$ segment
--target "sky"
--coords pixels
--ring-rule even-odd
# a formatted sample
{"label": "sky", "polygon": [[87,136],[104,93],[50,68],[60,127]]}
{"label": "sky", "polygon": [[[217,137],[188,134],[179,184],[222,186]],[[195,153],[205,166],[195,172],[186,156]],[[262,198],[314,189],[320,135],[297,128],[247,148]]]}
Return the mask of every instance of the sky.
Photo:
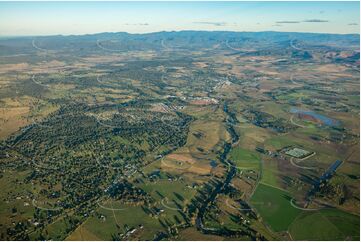
{"label": "sky", "polygon": [[105,32],[116,32],[145,33],[163,31],[196,30],[243,31],[273,31],[296,32],[333,33],[359,33],[360,26],[360,2],[0,2],[0,36],[52,35],[61,34],[65,35],[76,34],[87,34]]}

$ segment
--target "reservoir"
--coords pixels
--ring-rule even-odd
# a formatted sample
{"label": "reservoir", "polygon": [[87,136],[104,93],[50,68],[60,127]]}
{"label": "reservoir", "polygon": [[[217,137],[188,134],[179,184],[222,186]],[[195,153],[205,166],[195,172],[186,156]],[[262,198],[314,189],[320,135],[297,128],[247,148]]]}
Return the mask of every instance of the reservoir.
{"label": "reservoir", "polygon": [[313,118],[318,120],[324,124],[328,126],[337,126],[341,123],[338,121],[323,115],[317,113],[312,111],[300,109],[295,107],[292,107],[290,111],[291,113],[303,115],[307,115],[313,117]]}

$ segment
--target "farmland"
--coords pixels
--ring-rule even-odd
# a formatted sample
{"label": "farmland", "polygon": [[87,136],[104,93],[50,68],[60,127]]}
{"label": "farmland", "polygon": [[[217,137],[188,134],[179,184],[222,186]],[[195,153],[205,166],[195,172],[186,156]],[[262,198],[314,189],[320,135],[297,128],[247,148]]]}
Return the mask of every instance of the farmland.
{"label": "farmland", "polygon": [[292,207],[290,203],[292,199],[288,193],[283,191],[276,188],[270,187],[266,185],[260,184],[257,189],[251,201],[258,210],[265,221],[267,223],[276,231],[285,231],[289,225],[297,216],[301,211],[293,207]]}
{"label": "farmland", "polygon": [[332,209],[326,209],[314,212],[304,212],[299,216],[295,220],[290,227],[290,232],[295,240],[301,240],[307,238],[314,240],[328,240],[332,239],[337,240],[341,240],[349,235],[355,235],[349,237],[349,239],[356,240],[360,239],[357,235],[359,229],[357,225],[358,221],[358,217],[353,215],[348,214],[338,210]]}

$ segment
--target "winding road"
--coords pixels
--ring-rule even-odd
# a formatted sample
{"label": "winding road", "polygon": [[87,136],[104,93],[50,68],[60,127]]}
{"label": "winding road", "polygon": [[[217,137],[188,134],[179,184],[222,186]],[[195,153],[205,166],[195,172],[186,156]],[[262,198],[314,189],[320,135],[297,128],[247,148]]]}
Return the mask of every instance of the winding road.
{"label": "winding road", "polygon": [[290,118],[290,122],[294,125],[295,125],[301,128],[305,128],[308,127],[300,124],[295,123],[293,119],[294,117],[294,116],[293,114]]}
{"label": "winding road", "polygon": [[[101,41],[99,39],[98,41],[97,39],[96,44],[100,49],[111,52],[123,52],[123,50],[115,49],[111,49],[104,47],[101,45]],[[106,41],[108,40],[104,40],[102,41]]]}
{"label": "winding road", "polygon": [[294,49],[300,51],[305,51],[305,50],[296,46],[295,46],[293,42],[295,41],[295,39],[291,39],[293,40],[290,40],[290,46]]}
{"label": "winding road", "polygon": [[48,52],[49,50],[38,47],[35,43],[35,39],[33,39],[32,42],[32,46],[36,49],[44,52]]}
{"label": "winding road", "polygon": [[[295,157],[291,157],[290,159],[290,163],[294,166],[302,169],[313,170],[317,170],[319,169],[315,167],[311,167],[301,166],[295,163],[294,158]],[[314,153],[314,154],[308,157],[307,158],[307,159],[311,157],[317,153]]]}
{"label": "winding road", "polygon": [[294,203],[295,199],[293,197],[290,201],[290,205],[295,208],[300,210],[307,211],[317,211],[323,209],[323,207],[321,208],[304,208],[299,206]]}

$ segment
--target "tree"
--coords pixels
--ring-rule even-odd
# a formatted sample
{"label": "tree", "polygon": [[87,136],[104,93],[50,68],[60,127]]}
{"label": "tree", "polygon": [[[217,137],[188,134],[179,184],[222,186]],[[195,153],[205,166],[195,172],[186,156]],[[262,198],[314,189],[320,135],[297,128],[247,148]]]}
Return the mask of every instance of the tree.
{"label": "tree", "polygon": [[14,206],[11,211],[13,212],[11,213],[15,213],[13,214],[17,213],[17,210]]}

